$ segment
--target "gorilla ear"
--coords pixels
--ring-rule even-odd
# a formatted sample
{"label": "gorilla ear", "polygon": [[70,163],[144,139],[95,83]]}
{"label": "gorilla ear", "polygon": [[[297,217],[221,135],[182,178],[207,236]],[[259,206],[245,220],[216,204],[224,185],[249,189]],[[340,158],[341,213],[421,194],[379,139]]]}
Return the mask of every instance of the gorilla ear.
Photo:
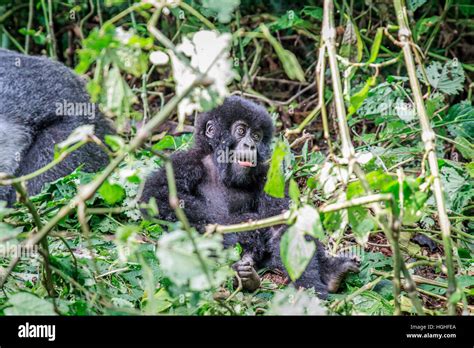
{"label": "gorilla ear", "polygon": [[205,135],[209,138],[213,138],[215,134],[215,126],[213,121],[208,121],[206,124],[206,128]]}

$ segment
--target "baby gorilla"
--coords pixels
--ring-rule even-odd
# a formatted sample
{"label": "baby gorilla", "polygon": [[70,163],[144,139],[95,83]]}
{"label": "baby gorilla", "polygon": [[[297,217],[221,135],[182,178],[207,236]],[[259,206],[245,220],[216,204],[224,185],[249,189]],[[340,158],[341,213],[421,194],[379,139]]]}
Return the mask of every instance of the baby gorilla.
{"label": "baby gorilla", "polygon": [[[260,219],[278,214],[289,208],[289,198],[279,199],[268,196],[263,189],[265,184],[269,158],[271,154],[270,146],[274,130],[271,118],[264,108],[243,98],[233,96],[226,99],[222,105],[211,111],[198,116],[195,133],[195,144],[190,150],[173,154],[171,158],[175,173],[178,198],[191,224],[203,233],[207,224],[231,224]],[[260,286],[260,278],[255,270],[265,267],[284,271],[279,252],[280,239],[285,230],[282,226],[224,235],[224,246],[229,247],[239,243],[243,250],[242,259],[233,266],[246,290],[253,291]],[[350,270],[357,271],[357,265],[351,260],[344,258],[328,258],[321,243],[318,243],[318,251],[312,260],[308,268],[296,284],[305,287],[314,287],[324,298],[328,291],[336,291],[344,275]],[[174,212],[169,205],[166,174],[163,169],[152,174],[147,180],[141,201],[149,202],[150,198],[155,198],[159,211],[158,218],[169,221],[177,221]]]}

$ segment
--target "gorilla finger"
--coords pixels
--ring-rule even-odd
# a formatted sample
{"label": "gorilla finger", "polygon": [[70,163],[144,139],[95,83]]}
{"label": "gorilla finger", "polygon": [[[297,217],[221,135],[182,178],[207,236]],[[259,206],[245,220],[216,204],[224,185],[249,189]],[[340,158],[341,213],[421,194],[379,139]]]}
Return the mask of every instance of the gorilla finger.
{"label": "gorilla finger", "polygon": [[238,273],[241,278],[247,277],[251,277],[253,274],[253,272],[240,272]]}

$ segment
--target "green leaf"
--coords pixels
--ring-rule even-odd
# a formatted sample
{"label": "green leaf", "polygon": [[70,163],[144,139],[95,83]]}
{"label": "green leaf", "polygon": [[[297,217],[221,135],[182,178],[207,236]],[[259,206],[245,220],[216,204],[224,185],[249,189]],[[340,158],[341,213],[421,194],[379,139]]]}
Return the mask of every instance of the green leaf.
{"label": "green leaf", "polygon": [[327,310],[322,301],[309,289],[296,289],[290,286],[282,290],[275,292],[267,313],[270,315],[323,315],[327,314]]}
{"label": "green leaf", "polygon": [[124,147],[125,145],[124,139],[122,137],[114,135],[106,135],[105,137],[105,141],[107,145],[109,145],[113,152],[114,150],[114,152],[118,151]]}
{"label": "green leaf", "polygon": [[167,149],[175,149],[175,142],[174,137],[170,136],[171,135],[166,135],[166,136],[153,146],[152,149],[155,151],[161,151]]}
{"label": "green leaf", "polygon": [[376,59],[378,55],[381,44],[383,38],[384,28],[378,28],[374,40],[373,44],[371,48],[371,52],[369,60],[368,59],[367,64],[369,64],[373,63]]}
{"label": "green leaf", "polygon": [[318,211],[309,205],[305,205],[297,211],[296,221],[283,236],[280,245],[280,252],[283,263],[293,281],[299,278],[306,268],[314,254],[316,246],[314,242],[310,240],[306,240],[306,235],[322,240],[324,237],[324,232]]}
{"label": "green leaf", "polygon": [[282,163],[287,151],[285,144],[281,141],[279,141],[276,146],[273,152],[271,160],[270,168],[268,174],[267,181],[264,188],[264,191],[271,196],[279,198],[283,198],[285,195],[285,180],[282,167]]}
{"label": "green leaf", "polygon": [[[201,235],[194,231],[192,231],[193,242],[185,231],[179,230],[175,231],[162,235],[158,242],[157,252],[156,253],[159,260],[161,270],[174,284],[180,287],[185,287],[192,291],[200,291],[207,290],[220,284],[233,274],[232,271],[228,265],[229,261],[237,260],[238,256],[232,248],[223,249],[222,236],[217,235],[213,235],[209,237]],[[209,278],[207,277],[206,272],[202,267],[201,260],[205,265]],[[201,257],[200,259],[196,253],[195,246]]]}
{"label": "green leaf", "polygon": [[165,311],[171,307],[172,305],[173,299],[166,290],[165,288],[161,288],[154,294],[152,302],[149,302],[153,304],[153,313],[160,313]]}
{"label": "green leaf", "polygon": [[414,37],[417,42],[421,37],[423,35],[436,25],[436,23],[440,20],[440,16],[432,16],[434,17],[424,18],[422,19],[417,22],[415,28],[415,33]]}
{"label": "green leaf", "polygon": [[454,105],[450,107],[447,114],[444,118],[444,121],[448,122],[457,121],[454,123],[447,126],[449,133],[455,137],[457,136],[461,136],[467,139],[472,143],[474,140],[474,109],[471,104],[471,102],[466,100]]}
{"label": "green leaf", "polygon": [[98,191],[99,193],[106,202],[107,204],[112,205],[123,200],[125,196],[125,192],[124,190],[120,185],[116,184],[111,184],[107,179],[101,186]]}
{"label": "green leaf", "polygon": [[441,168],[441,179],[445,193],[447,209],[455,212],[460,213],[462,210],[470,201],[474,196],[474,189],[468,179],[469,179],[464,172],[460,172],[451,166],[446,165]]}
{"label": "green leaf", "polygon": [[474,178],[474,162],[469,162],[471,163],[466,164],[466,169],[469,174],[471,178]]}
{"label": "green leaf", "polygon": [[453,304],[456,304],[461,301],[462,297],[462,292],[459,288],[449,297],[448,301]]}
{"label": "green leaf", "polygon": [[470,160],[474,159],[474,147],[472,143],[470,142],[465,138],[461,136],[459,136],[455,138],[455,146],[458,151],[462,154],[464,158]]}
{"label": "green leaf", "polygon": [[283,66],[283,68],[288,77],[293,80],[297,80],[301,82],[305,82],[304,72],[299,63],[295,55],[290,51],[284,49],[280,42],[273,37],[267,27],[263,24],[260,24],[260,29],[265,37],[270,43],[276,52],[279,59]]}
{"label": "green leaf", "polygon": [[24,292],[20,292],[13,295],[9,297],[8,302],[12,307],[7,307],[4,311],[6,315],[26,315],[30,316],[37,315],[56,315],[58,314],[54,311],[54,307],[52,303],[44,299],[39,298],[32,294]]}
{"label": "green leaf", "polygon": [[359,207],[353,207],[348,210],[348,215],[349,223],[356,238],[359,243],[363,245],[367,242],[370,232],[374,229],[375,225],[373,219],[365,208]]}
{"label": "green leaf", "polygon": [[305,6],[301,12],[302,15],[310,16],[311,17],[318,20],[322,21],[323,17],[323,10],[321,7],[313,6]]}
{"label": "green leaf", "polygon": [[104,83],[104,87],[101,98],[101,102],[105,109],[113,112],[120,115],[126,113],[129,109],[130,105],[136,101],[136,98],[131,89],[128,85],[124,80],[118,68],[114,67],[108,73],[105,79]]}
{"label": "green leaf", "polygon": [[353,114],[360,108],[364,101],[367,97],[371,86],[375,85],[376,78],[375,76],[371,76],[366,82],[362,89],[350,97],[350,105],[348,110],[349,112],[349,117]]}
{"label": "green leaf", "polygon": [[298,185],[295,180],[291,179],[290,181],[289,188],[289,195],[293,202],[297,204],[299,203],[299,202],[300,193]]}
{"label": "green leaf", "polygon": [[135,48],[130,47],[126,46],[121,46],[118,48],[109,50],[109,56],[113,62],[122,70],[135,76],[136,77],[140,77],[147,71],[148,67],[148,58],[146,54]]}
{"label": "green leaf", "polygon": [[301,28],[306,29],[310,29],[313,25],[312,23],[299,17],[294,11],[288,11],[283,15],[276,21],[270,24],[269,25],[269,29],[272,31],[288,29],[292,28],[296,29]]}
{"label": "green leaf", "polygon": [[306,240],[304,234],[294,228],[290,228],[283,234],[280,244],[280,252],[282,261],[291,279],[294,281],[301,276],[315,252],[316,246],[314,242]]}

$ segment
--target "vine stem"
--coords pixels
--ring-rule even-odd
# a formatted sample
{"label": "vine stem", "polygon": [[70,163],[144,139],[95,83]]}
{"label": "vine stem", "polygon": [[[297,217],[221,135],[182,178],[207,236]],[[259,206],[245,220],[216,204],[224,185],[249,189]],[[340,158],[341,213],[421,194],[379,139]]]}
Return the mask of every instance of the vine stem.
{"label": "vine stem", "polygon": [[457,288],[452,250],[451,229],[446,209],[442,185],[439,172],[438,161],[435,149],[435,140],[436,136],[430,124],[429,118],[423,101],[423,97],[418,79],[416,75],[416,70],[412,52],[412,35],[408,24],[405,3],[401,0],[394,0],[394,4],[399,28],[398,36],[405,60],[406,66],[416,108],[422,132],[421,136],[423,141],[433,182],[432,187],[436,202],[446,259],[448,282],[447,296],[448,300],[448,312],[452,315],[456,315],[456,305],[449,300],[451,295],[455,292]]}
{"label": "vine stem", "polygon": [[[47,239],[43,239],[41,242],[42,253],[40,254],[43,256],[44,264],[44,276],[43,283],[48,292],[49,297],[54,297],[55,292],[52,279],[52,275],[49,263],[49,247]],[[43,226],[42,222],[37,210],[34,205],[30,200],[26,191],[24,187],[21,183],[15,183],[13,186],[20,196],[20,201],[25,205],[32,216],[35,225],[38,230],[42,228]],[[15,265],[19,260],[19,256],[17,260],[12,260]],[[54,303],[55,307],[57,305]]]}

